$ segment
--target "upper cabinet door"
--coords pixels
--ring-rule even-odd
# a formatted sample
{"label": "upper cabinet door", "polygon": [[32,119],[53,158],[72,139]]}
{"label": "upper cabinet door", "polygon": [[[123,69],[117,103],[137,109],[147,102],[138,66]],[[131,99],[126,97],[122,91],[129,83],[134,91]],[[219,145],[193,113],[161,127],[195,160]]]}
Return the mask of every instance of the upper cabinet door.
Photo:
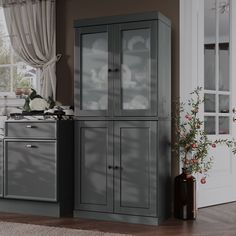
{"label": "upper cabinet door", "polygon": [[156,21],[144,21],[142,22],[138,22],[115,25],[115,31],[114,29],[115,39],[114,73],[114,81],[115,97],[114,108],[115,116],[157,116],[157,34],[157,25]]}
{"label": "upper cabinet door", "polygon": [[111,47],[110,33],[111,35],[110,27],[106,25],[101,26],[85,27],[75,29],[75,92],[75,112],[76,116],[109,116],[112,109],[111,106],[109,90],[112,94],[112,91],[108,88],[112,86],[109,77],[111,73],[108,73],[108,71],[112,70],[112,60],[110,51]]}

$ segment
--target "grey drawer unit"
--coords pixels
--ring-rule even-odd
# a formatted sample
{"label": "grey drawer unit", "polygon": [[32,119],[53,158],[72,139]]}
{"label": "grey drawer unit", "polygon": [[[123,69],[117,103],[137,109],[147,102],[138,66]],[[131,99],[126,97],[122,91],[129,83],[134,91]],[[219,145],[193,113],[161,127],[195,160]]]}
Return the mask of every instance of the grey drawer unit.
{"label": "grey drawer unit", "polygon": [[11,212],[27,214],[33,214],[59,217],[60,216],[72,215],[74,193],[73,190],[74,180],[73,161],[74,157],[73,146],[73,120],[47,120],[21,121],[9,120],[5,122],[5,136],[3,144],[4,148],[4,152],[3,159],[0,154],[0,194],[2,194],[0,200],[0,211],[7,212]]}
{"label": "grey drawer unit", "polygon": [[5,187],[4,196],[8,198],[27,199],[33,200],[48,201],[57,201],[57,152],[56,141],[47,140],[43,141],[27,140],[5,140],[5,156],[4,187]]}
{"label": "grey drawer unit", "polygon": [[6,122],[5,129],[5,136],[9,138],[22,138],[51,139],[56,139],[56,122],[36,122],[32,121],[20,122],[22,121],[16,122],[11,122],[13,121],[9,122]]}

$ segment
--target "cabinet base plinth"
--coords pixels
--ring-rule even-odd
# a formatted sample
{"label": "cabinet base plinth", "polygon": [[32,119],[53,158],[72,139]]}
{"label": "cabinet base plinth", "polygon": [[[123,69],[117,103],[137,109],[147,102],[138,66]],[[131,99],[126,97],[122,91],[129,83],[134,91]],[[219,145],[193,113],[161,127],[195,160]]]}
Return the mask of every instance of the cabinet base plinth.
{"label": "cabinet base plinth", "polygon": [[0,212],[15,213],[23,214],[36,215],[44,216],[59,217],[61,216],[60,211],[60,204],[58,203],[43,202],[31,201],[18,200],[6,199],[0,199]]}
{"label": "cabinet base plinth", "polygon": [[100,212],[82,211],[78,210],[74,210],[74,217],[82,218],[99,220],[112,221],[123,222],[137,224],[154,225],[156,226],[160,224],[160,220],[159,219],[155,217],[139,216],[130,215],[120,214],[106,213]]}

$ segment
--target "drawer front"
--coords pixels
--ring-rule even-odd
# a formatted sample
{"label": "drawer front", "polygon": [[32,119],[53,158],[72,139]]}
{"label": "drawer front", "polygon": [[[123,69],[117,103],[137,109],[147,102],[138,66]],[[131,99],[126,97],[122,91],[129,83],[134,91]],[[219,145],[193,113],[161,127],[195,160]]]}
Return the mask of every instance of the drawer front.
{"label": "drawer front", "polygon": [[6,122],[5,127],[5,136],[11,138],[38,138],[43,139],[41,138],[50,139],[55,139],[56,137],[56,122]]}
{"label": "drawer front", "polygon": [[4,198],[24,199],[29,200],[52,201],[57,201],[57,166],[56,141],[51,141],[47,140],[43,141],[24,140],[20,141],[10,140],[5,140],[4,146],[5,144],[4,164],[5,168],[4,175]]}

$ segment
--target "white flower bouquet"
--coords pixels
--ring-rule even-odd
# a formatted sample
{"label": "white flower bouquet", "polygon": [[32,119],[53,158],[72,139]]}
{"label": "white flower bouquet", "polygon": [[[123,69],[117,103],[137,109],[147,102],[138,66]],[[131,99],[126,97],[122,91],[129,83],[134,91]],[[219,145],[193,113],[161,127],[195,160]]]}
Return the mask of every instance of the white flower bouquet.
{"label": "white flower bouquet", "polygon": [[38,94],[37,93],[34,89],[31,89],[31,93],[26,97],[25,98],[25,103],[23,107],[23,109],[25,112],[38,111],[36,112],[43,111],[44,111],[53,107],[54,107],[55,103],[52,98],[48,97],[50,98],[47,100],[43,98],[43,97]]}

